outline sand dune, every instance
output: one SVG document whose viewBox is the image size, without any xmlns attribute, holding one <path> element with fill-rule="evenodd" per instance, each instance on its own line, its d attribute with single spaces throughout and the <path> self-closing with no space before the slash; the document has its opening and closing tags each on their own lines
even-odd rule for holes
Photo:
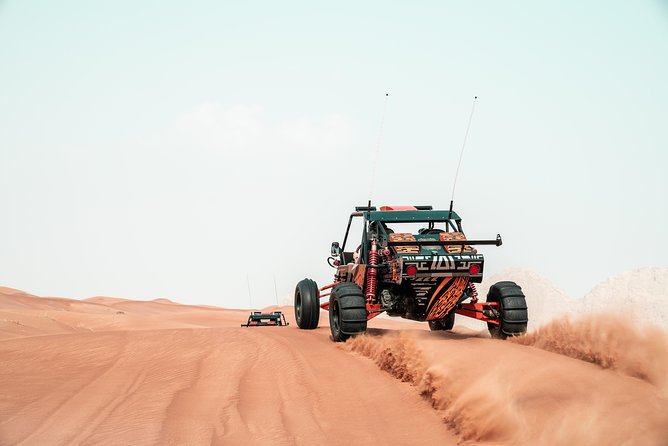
<svg viewBox="0 0 668 446">
<path fill-rule="evenodd" d="M 413 383 L 417 391 L 429 401 L 460 439 L 468 444 L 549 445 L 633 444 L 642 445 L 661 445 L 668 441 L 668 402 L 665 398 L 666 389 L 650 381 L 629 376 L 626 369 L 609 371 L 589 362 L 514 343 L 488 339 L 471 333 L 430 333 L 422 331 L 396 331 L 376 330 L 347 343 L 346 348 L 370 358 L 383 370 L 402 380 Z M 663 341 L 659 349 L 661 354 L 668 354 L 668 342 Z M 590 345 L 590 352 L 607 349 L 607 345 Z M 665 364 L 659 364 L 664 374 L 668 369 Z M 663 376 L 652 375 L 662 381 Z M 645 367 L 657 368 L 656 364 Z"/>
<path fill-rule="evenodd" d="M 425 325 L 378 318 L 371 321 L 369 333 L 341 345 L 330 342 L 326 312 L 321 314 L 321 327 L 312 331 L 297 330 L 290 307 L 282 307 L 292 325 L 285 327 L 239 328 L 249 311 L 182 305 L 163 299 L 142 302 L 101 296 L 83 301 L 58 298 L 43 298 L 0 287 L 0 444 L 51 445 L 92 444 L 323 444 L 384 444 L 581 445 L 596 444 L 665 445 L 668 441 L 668 340 L 662 330 L 636 330 L 607 315 L 576 321 L 558 320 L 512 342 L 489 339 L 485 331 L 458 326 L 453 333 L 431 333 Z"/>
<path fill-rule="evenodd" d="M 52 445 L 87 444 L 230 444 L 269 442 L 273 444 L 423 444 L 436 437 L 454 444 L 455 438 L 435 413 L 411 388 L 378 371 L 373 364 L 358 360 L 329 341 L 327 326 L 307 333 L 293 327 L 239 328 L 249 311 L 212 309 L 151 302 L 113 302 L 106 314 L 80 312 L 79 301 L 71 301 L 69 310 L 62 310 L 53 319 L 69 321 L 48 327 L 56 334 L 45 335 L 45 324 L 35 322 L 39 315 L 26 318 L 26 313 L 13 313 L 24 325 L 9 326 L 15 333 L 5 333 L 0 348 L 3 366 L 0 370 L 0 444 Z M 42 311 L 42 301 L 32 305 Z M 26 334 L 22 326 L 34 330 Z M 83 325 L 96 328 L 84 330 Z"/>
</svg>

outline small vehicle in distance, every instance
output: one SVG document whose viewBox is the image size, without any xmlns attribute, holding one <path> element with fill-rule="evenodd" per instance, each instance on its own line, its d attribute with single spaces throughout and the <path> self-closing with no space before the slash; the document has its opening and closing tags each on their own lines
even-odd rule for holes
<svg viewBox="0 0 668 446">
<path fill-rule="evenodd" d="M 289 325 L 285 318 L 284 314 L 280 311 L 275 311 L 271 313 L 263 313 L 258 311 L 254 311 L 249 315 L 248 320 L 246 324 L 241 324 L 241 327 L 273 326 L 285 326 Z"/>
</svg>

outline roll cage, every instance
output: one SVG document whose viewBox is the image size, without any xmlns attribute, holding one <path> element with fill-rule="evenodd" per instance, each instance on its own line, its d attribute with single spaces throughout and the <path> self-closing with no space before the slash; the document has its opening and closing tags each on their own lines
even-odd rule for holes
<svg viewBox="0 0 668 446">
<path fill-rule="evenodd" d="M 360 263 L 367 264 L 369 247 L 368 238 L 371 228 L 387 241 L 389 246 L 414 245 L 454 245 L 493 244 L 499 247 L 502 243 L 500 235 L 494 240 L 473 240 L 438 242 L 431 240 L 427 242 L 420 241 L 400 242 L 392 242 L 387 231 L 387 223 L 426 223 L 428 229 L 433 229 L 435 223 L 445 223 L 445 231 L 462 232 L 461 217 L 453 210 L 435 210 L 430 206 L 413 206 L 400 210 L 387 210 L 383 208 L 378 212 L 375 207 L 367 206 L 355 207 L 355 212 L 350 214 L 340 251 L 345 264 L 352 259 L 352 252 L 346 252 L 345 248 L 347 243 L 353 218 L 362 217 L 364 222 L 360 250 Z"/>
</svg>

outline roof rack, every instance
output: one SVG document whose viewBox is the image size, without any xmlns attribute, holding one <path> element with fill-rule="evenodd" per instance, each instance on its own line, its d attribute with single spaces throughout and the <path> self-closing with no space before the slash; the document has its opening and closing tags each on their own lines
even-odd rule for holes
<svg viewBox="0 0 668 446">
<path fill-rule="evenodd" d="M 382 211 L 405 211 L 426 210 L 433 210 L 433 207 L 429 205 L 417 206 L 395 205 L 390 205 L 388 206 L 381 206 L 380 209 Z"/>
</svg>

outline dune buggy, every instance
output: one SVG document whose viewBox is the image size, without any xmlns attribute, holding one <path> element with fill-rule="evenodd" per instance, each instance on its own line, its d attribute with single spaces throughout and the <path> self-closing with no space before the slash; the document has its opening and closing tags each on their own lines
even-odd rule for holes
<svg viewBox="0 0 668 446">
<path fill-rule="evenodd" d="M 460 216 L 452 210 L 435 210 L 430 206 L 382 206 L 379 211 L 373 206 L 356 207 L 350 216 L 342 244 L 333 241 L 328 262 L 335 269 L 334 282 L 320 288 L 312 279 L 303 279 L 296 285 L 294 306 L 297 325 L 302 329 L 316 329 L 319 322 L 320 308 L 328 311 L 332 340 L 339 342 L 366 330 L 368 320 L 384 312 L 390 315 L 418 321 L 427 321 L 431 330 L 449 330 L 453 328 L 456 314 L 486 322 L 492 337 L 501 338 L 523 334 L 527 330 L 528 314 L 525 297 L 519 285 L 509 281 L 498 282 L 491 286 L 485 302 L 479 301 L 475 284 L 483 281 L 484 257 L 474 247 L 480 245 L 500 246 L 503 242 L 499 234 L 494 240 L 469 240 L 465 237 Z M 361 242 L 350 245 L 351 225 L 354 219 L 362 219 Z M 348 251 L 349 246 L 358 248 Z"/>
</svg>

